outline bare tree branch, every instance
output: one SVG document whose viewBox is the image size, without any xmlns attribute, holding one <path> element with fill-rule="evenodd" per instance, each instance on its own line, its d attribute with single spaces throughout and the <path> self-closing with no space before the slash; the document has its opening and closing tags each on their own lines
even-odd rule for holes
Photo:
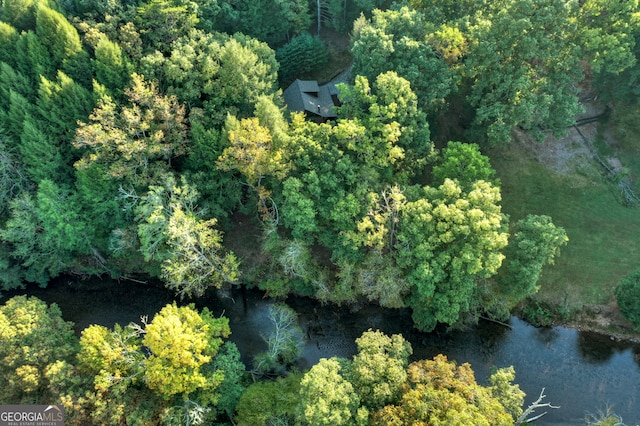
<svg viewBox="0 0 640 426">
<path fill-rule="evenodd" d="M 544 394 L 545 388 L 542 388 L 541 392 L 537 400 L 532 403 L 528 406 L 514 424 L 514 426 L 518 426 L 525 423 L 530 423 L 538 419 L 547 414 L 547 412 L 542 413 L 533 417 L 529 417 L 534 413 L 537 408 L 541 408 L 546 407 L 554 409 L 561 408 L 558 406 L 554 406 L 549 403 L 542 403 L 542 401 L 546 396 Z"/>
</svg>

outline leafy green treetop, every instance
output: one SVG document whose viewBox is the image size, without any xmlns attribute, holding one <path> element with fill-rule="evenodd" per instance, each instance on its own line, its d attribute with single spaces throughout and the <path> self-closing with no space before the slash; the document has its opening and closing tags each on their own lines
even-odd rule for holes
<svg viewBox="0 0 640 426">
<path fill-rule="evenodd" d="M 389 71 L 376 76 L 371 85 L 366 77 L 356 76 L 354 86 L 340 85 L 340 98 L 343 102 L 342 107 L 336 108 L 340 120 L 353 120 L 363 124 L 367 129 L 370 135 L 371 150 L 375 152 L 378 157 L 371 156 L 369 163 L 374 164 L 376 168 L 392 170 L 395 183 L 400 183 L 410 178 L 413 174 L 418 173 L 432 155 L 433 145 L 430 139 L 430 133 L 426 115 L 419 106 L 418 98 L 409 81 L 394 71 Z M 359 150 L 364 150 L 365 141 L 359 141 Z M 384 177 L 389 179 L 389 171 Z"/>
<path fill-rule="evenodd" d="M 436 30 L 435 26 L 425 20 L 424 14 L 408 7 L 404 6 L 398 9 L 374 10 L 372 18 L 368 21 L 361 17 L 354 25 L 352 44 L 352 53 L 354 58 L 353 73 L 367 77 L 371 82 L 377 76 L 388 71 L 394 71 L 401 77 L 409 81 L 425 113 L 433 112 L 442 106 L 445 98 L 456 89 L 456 78 L 453 72 L 428 41 L 428 35 Z"/>
<path fill-rule="evenodd" d="M 299 398 L 301 374 L 290 374 L 285 377 L 279 377 L 274 381 L 258 381 L 251 384 L 241 396 L 237 406 L 237 415 L 234 420 L 240 426 L 267 426 L 287 421 L 293 424 L 296 417 L 296 410 Z"/>
<path fill-rule="evenodd" d="M 367 414 L 365 410 L 359 409 L 360 399 L 353 386 L 341 373 L 343 369 L 342 363 L 336 358 L 321 359 L 319 363 L 313 366 L 303 377 L 300 384 L 300 420 L 302 424 L 320 426 L 362 424 L 366 424 Z"/>
<path fill-rule="evenodd" d="M 229 35 L 218 33 L 209 34 L 201 30 L 193 30 L 171 43 L 169 52 L 165 55 L 159 52 L 151 53 L 142 59 L 141 69 L 146 77 L 159 81 L 162 87 L 166 87 L 167 94 L 175 96 L 190 107 L 203 107 L 217 126 L 223 125 L 228 113 L 242 118 L 250 117 L 260 96 L 272 96 L 276 93 L 278 64 L 275 58 L 275 53 L 267 44 L 242 34 Z"/>
<path fill-rule="evenodd" d="M 464 193 L 458 183 L 447 178 L 439 188 L 424 187 L 412 201 L 406 203 L 400 223 L 394 256 L 399 265 L 405 269 L 412 290 L 407 303 L 412 307 L 414 321 L 421 330 L 432 330 L 437 322 L 452 323 L 458 320 L 460 313 L 468 310 L 478 278 L 488 278 L 497 272 L 504 258 L 502 251 L 507 244 L 507 233 L 505 227 L 505 218 L 498 203 L 501 199 L 499 188 L 484 181 L 475 182 L 468 193 Z"/>
<path fill-rule="evenodd" d="M 635 65 L 637 59 L 634 55 L 634 49 L 637 43 L 638 30 L 637 26 L 640 12 L 640 3 L 636 0 L 587 0 L 581 3 L 579 14 L 579 21 L 581 30 L 578 34 L 588 57 L 593 71 L 598 74 L 615 75 Z"/>
<path fill-rule="evenodd" d="M 501 291 L 511 299 L 511 303 L 514 304 L 528 296 L 537 292 L 538 288 L 537 284 L 544 265 L 553 263 L 555 258 L 559 255 L 561 246 L 566 245 L 569 239 L 564 229 L 553 224 L 549 216 L 541 215 L 528 215 L 527 217 L 518 221 L 514 226 L 512 237 L 506 250 L 506 260 L 504 268 L 499 277 L 498 282 L 501 287 Z"/>
<path fill-rule="evenodd" d="M 495 171 L 490 164 L 489 158 L 481 154 L 478 144 L 473 144 L 458 142 L 448 142 L 447 146 L 441 152 L 442 158 L 433 168 L 433 181 L 432 185 L 437 186 L 442 184 L 447 178 L 455 181 L 467 191 L 474 182 L 481 180 L 494 183 L 499 186 L 499 182 L 494 181 Z"/>
<path fill-rule="evenodd" d="M 465 71 L 471 85 L 471 92 L 468 100 L 476 109 L 474 124 L 482 128 L 489 143 L 504 143 L 510 140 L 512 129 L 517 126 L 533 131 L 538 137 L 542 137 L 542 132 L 549 129 L 560 132 L 575 121 L 575 115 L 582 110 L 578 101 L 576 84 L 584 78 L 579 63 L 582 58 L 582 51 L 574 39 L 579 30 L 576 18 L 576 3 L 562 0 L 507 0 L 492 3 L 488 8 L 471 19 L 469 52 L 465 62 Z"/>
<path fill-rule="evenodd" d="M 229 337 L 230 331 L 227 318 L 214 318 L 206 308 L 200 314 L 191 307 L 177 307 L 174 303 L 163 308 L 145 328 L 144 336 L 141 343 L 148 348 L 151 354 L 145 362 L 145 382 L 150 389 L 167 398 L 177 394 L 186 396 L 201 388 L 213 390 L 222 382 L 224 372 L 218 371 L 211 377 L 205 377 L 200 369 L 216 355 L 222 343 L 222 338 Z"/>
<path fill-rule="evenodd" d="M 409 364 L 408 358 L 412 352 L 411 345 L 400 335 L 387 336 L 377 331 L 368 330 L 357 341 L 358 353 L 350 360 L 336 358 L 322 359 L 304 375 L 300 383 L 299 406 L 299 420 L 301 424 L 396 425 L 460 425 L 511 426 L 522 413 L 524 394 L 517 385 L 511 384 L 515 376 L 513 367 L 498 369 L 489 378 L 489 386 L 482 386 L 477 383 L 470 365 L 466 363 L 458 366 L 443 355 L 438 355 L 432 360 L 421 360 Z"/>
<path fill-rule="evenodd" d="M 218 168 L 223 171 L 236 170 L 244 176 L 246 183 L 256 194 L 258 198 L 258 211 L 264 219 L 271 217 L 273 220 L 277 220 L 277 212 L 272 205 L 271 192 L 265 187 L 264 182 L 268 177 L 274 176 L 282 179 L 286 174 L 289 167 L 286 160 L 285 148 L 274 142 L 269 128 L 260 124 L 259 119 L 255 117 L 238 121 L 235 117 L 229 116 L 226 125 L 226 131 L 229 145 L 218 159 L 217 164 Z"/>
<path fill-rule="evenodd" d="M 135 15 L 135 24 L 139 28 L 146 49 L 150 51 L 157 50 L 164 53 L 168 50 L 171 43 L 179 38 L 188 34 L 190 30 L 194 28 L 198 22 L 197 13 L 197 3 L 187 0 L 149 0 L 140 4 Z"/>
<path fill-rule="evenodd" d="M 60 310 L 56 304 L 48 305 L 35 297 L 17 296 L 6 301 L 0 308 L 0 379 L 3 385 L 0 400 L 1 404 L 34 403 L 47 400 L 51 397 L 49 390 L 49 378 L 47 372 L 57 362 L 70 361 L 77 351 L 78 343 L 72 328 L 72 323 L 63 321 Z"/>
<path fill-rule="evenodd" d="M 294 35 L 306 31 L 311 23 L 311 19 L 308 2 L 303 0 L 238 0 L 230 1 L 219 1 L 219 12 L 214 22 L 206 22 L 201 25 L 206 29 L 211 28 L 217 31 L 223 31 L 229 33 L 241 32 L 255 38 L 268 43 L 274 47 L 281 44 Z"/>
<path fill-rule="evenodd" d="M 584 2 L 580 11 L 580 24 L 582 31 L 579 35 L 583 43 L 592 68 L 594 70 L 593 85 L 604 101 L 612 101 L 622 104 L 638 104 L 640 100 L 640 45 L 640 3 L 636 0 L 627 1 L 623 0 L 590 0 Z"/>
<path fill-rule="evenodd" d="M 90 384 L 79 383 L 63 392 L 65 407 L 80 424 L 99 419 L 108 424 L 162 422 L 170 423 L 182 418 L 191 419 L 193 424 L 199 424 L 204 420 L 208 411 L 218 404 L 221 389 L 232 390 L 225 382 L 227 371 L 217 367 L 227 367 L 230 377 L 236 376 L 243 367 L 237 361 L 233 361 L 232 348 L 224 345 L 222 339 L 229 336 L 230 331 L 227 318 L 215 318 L 206 308 L 199 312 L 191 305 L 179 307 L 174 303 L 164 307 L 148 324 L 143 317 L 143 326 L 132 324 L 125 327 L 115 326 L 112 331 L 102 326 L 92 325 L 83 331 L 80 343 L 81 348 L 78 357 L 78 375 L 93 377 Z M 192 420 L 201 419 L 199 423 Z"/>
<path fill-rule="evenodd" d="M 199 194 L 184 181 L 179 187 L 170 176 L 164 186 L 151 186 L 149 192 L 141 201 L 136 210 L 139 222 L 138 229 L 142 252 L 146 260 L 160 262 L 162 278 L 166 281 L 167 287 L 175 290 L 182 296 L 201 296 L 208 287 L 219 287 L 224 283 L 237 283 L 239 278 L 238 262 L 233 253 L 223 253 L 221 232 L 214 228 L 217 222 L 215 218 L 204 220 L 195 203 Z"/>
<path fill-rule="evenodd" d="M 347 375 L 360 396 L 361 404 L 372 412 L 398 400 L 401 392 L 401 386 L 407 379 L 408 358 L 412 353 L 411 345 L 399 335 L 389 337 L 378 331 L 369 330 L 356 340 L 358 353 L 354 356 Z"/>
</svg>

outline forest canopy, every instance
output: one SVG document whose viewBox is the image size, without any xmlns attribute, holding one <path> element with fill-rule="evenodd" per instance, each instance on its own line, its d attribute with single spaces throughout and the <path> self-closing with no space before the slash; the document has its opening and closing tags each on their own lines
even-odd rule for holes
<svg viewBox="0 0 640 426">
<path fill-rule="evenodd" d="M 60 274 L 158 277 L 182 297 L 197 297 L 211 288 L 244 285 L 262 289 L 275 298 L 297 293 L 340 305 L 367 301 L 391 308 L 410 307 L 417 327 L 428 332 L 439 323 L 453 324 L 485 313 L 498 319 L 536 290 L 542 266 L 551 263 L 568 236 L 547 217 L 531 216 L 512 225 L 502 210 L 500 182 L 484 152 L 487 146 L 509 143 L 513 128 L 524 129 L 539 138 L 570 126 L 580 110 L 579 89 L 586 75 L 604 98 L 636 104 L 632 88 L 623 95 L 609 83 L 614 80 L 631 88 L 637 77 L 638 1 L 504 0 L 486 3 L 423 0 L 401 3 L 353 1 L 283 2 L 250 2 L 162 0 L 93 2 L 89 1 L 6 0 L 0 10 L 0 160 L 1 173 L 0 281 L 5 291 L 33 282 L 43 286 Z M 334 108 L 335 118 L 318 121 L 286 107 L 279 83 L 312 71 L 314 61 L 326 69 L 334 58 L 329 44 L 310 37 L 314 29 L 329 28 L 351 44 L 349 73 L 337 86 L 339 105 Z M 250 222 L 253 242 L 227 241 L 227 235 L 244 221 Z M 305 62 L 304 70 L 284 61 Z"/>
<path fill-rule="evenodd" d="M 565 132 L 583 109 L 583 90 L 605 101 L 618 119 L 636 122 L 640 106 L 640 5 L 638 0 L 407 0 L 0 0 L 0 292 L 35 284 L 45 288 L 58 275 L 106 276 L 140 285 L 141 279 L 158 280 L 188 304 L 214 289 L 257 288 L 278 302 L 293 294 L 355 309 L 369 302 L 389 309 L 410 308 L 415 327 L 428 333 L 440 325 L 459 326 L 485 317 L 498 322 L 539 289 L 539 279 L 570 238 L 548 215 L 523 210 L 513 221 L 502 208 L 502 182 L 487 153 L 497 146 L 508 147 L 516 130 L 539 140 Z M 369 330 L 356 341 L 357 352 L 351 359 L 325 358 L 307 372 L 289 371 L 299 357 L 304 336 L 294 311 L 280 304 L 268 315 L 279 335 L 263 336 L 269 349 L 256 357 L 251 382 L 230 335 L 228 320 L 193 305 L 172 303 L 139 324 L 86 327 L 78 338 L 55 305 L 19 295 L 0 306 L 0 376 L 5 384 L 0 403 L 32 403 L 50 398 L 64 405 L 70 424 L 357 424 L 453 424 L 512 425 L 522 414 L 523 397 L 511 368 L 497 370 L 484 386 L 477 383 L 470 366 L 438 356 L 431 360 L 409 360 L 413 349 L 403 337 Z M 334 106 L 325 117 L 297 110 L 285 102 L 285 87 L 297 78 L 330 85 Z M 637 273 L 621 282 L 617 292 L 623 313 L 637 323 L 637 307 L 625 302 L 637 289 Z"/>
</svg>

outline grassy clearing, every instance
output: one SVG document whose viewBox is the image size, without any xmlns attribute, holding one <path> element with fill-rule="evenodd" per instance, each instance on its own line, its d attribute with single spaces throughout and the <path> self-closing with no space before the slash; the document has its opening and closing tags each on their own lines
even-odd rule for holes
<svg viewBox="0 0 640 426">
<path fill-rule="evenodd" d="M 541 301 L 556 305 L 564 305 L 571 310 L 580 309 L 586 304 L 604 305 L 613 300 L 613 289 L 621 277 L 640 267 L 640 210 L 626 207 L 621 204 L 617 188 L 602 174 L 600 167 L 585 150 L 575 149 L 572 156 L 562 149 L 578 144 L 576 136 L 544 143 L 549 146 L 536 146 L 534 142 L 521 135 L 513 143 L 505 147 L 493 149 L 488 153 L 502 181 L 503 209 L 515 221 L 530 213 L 551 215 L 555 224 L 565 228 L 570 239 L 568 246 L 564 247 L 555 265 L 545 267 L 540 283 L 541 289 L 536 298 Z M 563 159 L 562 167 L 558 167 L 558 158 Z"/>
</svg>

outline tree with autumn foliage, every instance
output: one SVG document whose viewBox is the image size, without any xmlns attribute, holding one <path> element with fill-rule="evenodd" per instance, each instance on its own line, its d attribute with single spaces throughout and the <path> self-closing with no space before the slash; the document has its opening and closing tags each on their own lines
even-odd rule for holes
<svg viewBox="0 0 640 426">
<path fill-rule="evenodd" d="M 229 116 L 226 123 L 226 131 L 229 145 L 218 159 L 218 168 L 223 171 L 236 170 L 244 176 L 245 182 L 258 198 L 258 210 L 263 220 L 278 220 L 278 212 L 271 195 L 271 191 L 266 187 L 264 182 L 267 178 L 272 176 L 276 178 L 283 179 L 286 174 L 288 167 L 285 154 L 285 147 L 279 146 L 278 141 L 273 139 L 270 129 L 260 123 L 258 118 L 243 119 L 238 121 L 235 117 Z"/>
<path fill-rule="evenodd" d="M 408 379 L 403 386 L 403 394 L 397 404 L 387 406 L 372 415 L 372 425 L 426 424 L 445 424 L 455 426 L 465 426 L 470 424 L 486 426 L 511 426 L 517 417 L 513 417 L 498 397 L 500 393 L 494 387 L 484 387 L 476 383 L 473 371 L 468 363 L 458 366 L 443 355 L 438 355 L 432 360 L 423 360 L 412 363 L 407 369 Z M 525 394 L 516 386 L 510 389 L 509 400 L 517 399 L 521 407 Z"/>
<path fill-rule="evenodd" d="M 231 334 L 227 318 L 215 318 L 206 308 L 199 312 L 191 305 L 179 307 L 175 303 L 165 306 L 150 322 L 142 317 L 142 324 L 130 324 L 124 327 L 117 325 L 111 330 L 99 325 L 91 325 L 82 332 L 77 364 L 59 368 L 52 376 L 71 424 L 99 423 L 104 424 L 140 423 L 145 424 L 200 424 L 213 422 L 220 413 L 232 411 L 238 396 L 238 376 L 244 369 L 234 344 L 223 341 Z M 235 394 L 234 401 L 227 400 L 220 394 L 223 390 Z M 224 401 L 225 407 L 218 411 L 217 404 Z"/>
<path fill-rule="evenodd" d="M 19 403 L 30 404 L 53 398 L 51 391 L 51 379 L 50 372 L 59 363 L 71 362 L 78 348 L 78 341 L 73 332 L 72 323 L 63 320 L 61 311 L 56 304 L 49 305 L 35 297 L 17 296 L 6 301 L 0 308 L 0 380 L 2 384 L 0 395 L 0 404 L 15 404 Z"/>
<path fill-rule="evenodd" d="M 90 116 L 90 123 L 80 123 L 75 135 L 74 146 L 84 152 L 82 159 L 76 163 L 76 168 L 83 169 L 102 164 L 107 167 L 108 174 L 105 178 L 114 179 L 126 186 L 144 190 L 151 184 L 158 183 L 164 175 L 170 172 L 172 161 L 176 158 L 186 154 L 187 141 L 186 136 L 185 109 L 174 97 L 168 97 L 159 93 L 155 83 L 146 81 L 142 75 L 133 74 L 131 88 L 125 90 L 129 103 L 125 105 L 117 105 L 111 97 L 104 95 Z"/>
<path fill-rule="evenodd" d="M 459 366 L 444 355 L 438 355 L 432 360 L 420 360 L 409 364 L 408 358 L 412 351 L 411 345 L 400 335 L 385 336 L 382 332 L 369 330 L 356 340 L 359 352 L 350 360 L 337 358 L 323 359 L 304 375 L 300 381 L 299 420 L 302 424 L 359 424 L 380 425 L 441 424 L 465 426 L 471 424 L 490 426 L 511 426 L 521 414 L 525 395 L 513 381 L 515 377 L 513 367 L 498 369 L 489 377 L 489 386 L 482 386 L 477 383 L 470 365 L 466 363 Z"/>
</svg>

